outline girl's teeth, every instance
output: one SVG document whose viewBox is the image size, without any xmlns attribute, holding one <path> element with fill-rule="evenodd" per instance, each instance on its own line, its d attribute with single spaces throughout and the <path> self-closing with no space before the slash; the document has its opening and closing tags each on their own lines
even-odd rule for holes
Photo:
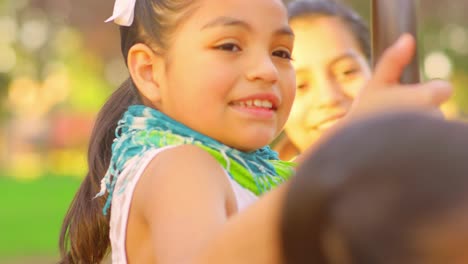
<svg viewBox="0 0 468 264">
<path fill-rule="evenodd" d="M 272 108 L 272 103 L 268 101 L 263 101 L 262 106 L 265 108 Z"/>
<path fill-rule="evenodd" d="M 253 106 L 258 107 L 271 109 L 273 106 L 272 102 L 271 102 L 267 100 L 261 100 L 257 99 L 255 100 L 251 100 L 239 102 L 236 104 L 243 107 L 251 107 Z"/>
</svg>

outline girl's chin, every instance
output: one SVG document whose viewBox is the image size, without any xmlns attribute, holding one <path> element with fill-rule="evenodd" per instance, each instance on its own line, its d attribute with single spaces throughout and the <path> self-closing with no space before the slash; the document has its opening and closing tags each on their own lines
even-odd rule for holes
<svg viewBox="0 0 468 264">
<path fill-rule="evenodd" d="M 225 138 L 227 140 L 221 141 L 225 144 L 233 148 L 246 152 L 250 152 L 264 147 L 270 144 L 274 140 L 276 136 L 276 129 L 266 128 L 258 129 L 258 127 L 255 129 L 249 129 L 249 127 L 244 128 L 240 128 L 235 131 L 229 132 L 229 135 L 224 135 L 229 137 L 229 139 Z"/>
<path fill-rule="evenodd" d="M 246 152 L 251 152 L 257 150 L 266 146 L 270 144 L 268 143 L 271 143 L 271 141 L 263 140 L 265 139 L 259 140 L 259 138 L 255 138 L 257 139 L 252 139 L 248 141 L 245 141 L 245 143 L 241 145 L 233 146 L 235 148 L 241 151 Z"/>
</svg>

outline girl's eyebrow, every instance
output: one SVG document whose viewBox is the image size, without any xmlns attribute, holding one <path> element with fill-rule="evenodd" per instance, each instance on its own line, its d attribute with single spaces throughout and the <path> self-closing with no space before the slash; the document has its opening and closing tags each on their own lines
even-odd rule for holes
<svg viewBox="0 0 468 264">
<path fill-rule="evenodd" d="M 295 35 L 292 29 L 288 26 L 285 26 L 279 29 L 274 32 L 275 35 L 284 35 L 295 38 Z"/>
<path fill-rule="evenodd" d="M 244 21 L 235 18 L 223 16 L 221 16 L 204 25 L 201 29 L 202 30 L 219 26 L 239 26 L 251 31 L 252 29 L 250 25 Z"/>
<path fill-rule="evenodd" d="M 348 59 L 350 60 L 354 60 L 358 57 L 357 56 L 355 53 L 351 52 L 347 52 L 335 58 L 328 62 L 328 65 L 331 66 L 335 65 L 336 64 L 341 61 Z"/>
<path fill-rule="evenodd" d="M 230 17 L 225 16 L 221 16 L 217 18 L 208 23 L 203 26 L 202 26 L 201 30 L 205 30 L 211 28 L 221 26 L 238 26 L 244 28 L 249 31 L 253 31 L 251 25 L 246 22 L 245 21 Z M 274 35 L 286 35 L 294 38 L 294 34 L 292 29 L 287 25 L 285 26 L 280 28 L 274 31 Z"/>
</svg>

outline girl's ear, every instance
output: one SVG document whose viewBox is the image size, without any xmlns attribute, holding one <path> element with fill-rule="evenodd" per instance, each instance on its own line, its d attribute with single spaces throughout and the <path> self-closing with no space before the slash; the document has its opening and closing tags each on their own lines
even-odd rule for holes
<svg viewBox="0 0 468 264">
<path fill-rule="evenodd" d="M 159 77 L 163 75 L 164 65 L 163 58 L 155 53 L 151 48 L 144 44 L 139 43 L 132 46 L 129 51 L 127 59 L 128 68 L 132 79 L 142 98 L 144 103 L 154 106 L 158 105 L 161 97 L 160 94 L 160 79 Z"/>
</svg>

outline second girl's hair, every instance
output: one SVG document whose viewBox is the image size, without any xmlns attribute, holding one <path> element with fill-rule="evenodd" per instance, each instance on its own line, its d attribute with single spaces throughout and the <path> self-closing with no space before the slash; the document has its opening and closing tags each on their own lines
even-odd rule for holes
<svg viewBox="0 0 468 264">
<path fill-rule="evenodd" d="M 319 16 L 327 16 L 336 17 L 342 20 L 351 31 L 352 35 L 355 37 L 363 53 L 369 61 L 371 54 L 371 49 L 369 28 L 361 17 L 351 8 L 341 3 L 339 3 L 333 0 L 296 0 L 291 2 L 288 6 L 289 20 L 292 21 L 298 19 Z"/>
</svg>

